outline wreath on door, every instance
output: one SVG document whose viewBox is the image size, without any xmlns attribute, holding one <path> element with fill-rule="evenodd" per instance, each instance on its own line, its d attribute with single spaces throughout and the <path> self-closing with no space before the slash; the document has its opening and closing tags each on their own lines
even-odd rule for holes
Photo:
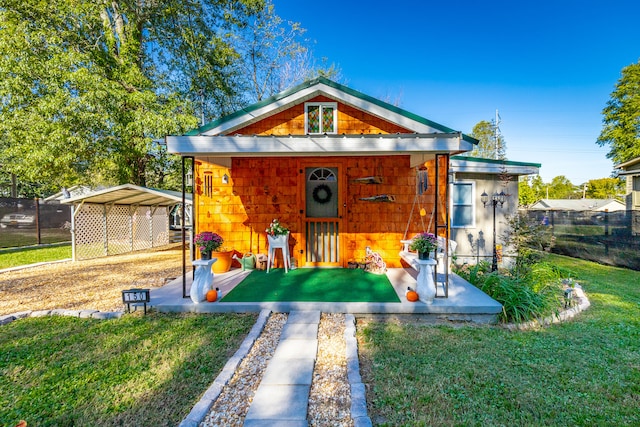
<svg viewBox="0 0 640 427">
<path fill-rule="evenodd" d="M 328 185 L 324 184 L 320 184 L 314 188 L 312 195 L 314 201 L 320 204 L 326 204 L 331 200 L 332 194 L 331 190 Z"/>
</svg>

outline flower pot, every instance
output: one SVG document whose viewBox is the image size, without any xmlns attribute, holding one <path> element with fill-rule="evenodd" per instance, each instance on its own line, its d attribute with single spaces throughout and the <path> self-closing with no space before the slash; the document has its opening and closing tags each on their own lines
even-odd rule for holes
<svg viewBox="0 0 640 427">
<path fill-rule="evenodd" d="M 217 262 L 213 264 L 212 269 L 213 273 L 224 273 L 229 271 L 232 263 L 232 259 L 233 251 L 227 251 L 223 252 L 212 252 L 211 255 L 213 258 L 217 258 Z"/>
<path fill-rule="evenodd" d="M 210 260 L 211 258 L 211 251 L 202 251 L 200 252 L 201 256 L 201 260 Z"/>
<path fill-rule="evenodd" d="M 269 234 L 267 234 L 268 241 L 270 246 L 272 246 L 282 248 L 289 244 L 288 243 L 289 234 L 288 233 L 286 234 L 273 236 Z"/>
<path fill-rule="evenodd" d="M 426 260 L 430 258 L 430 253 L 428 252 L 418 252 L 418 259 L 422 260 Z"/>
</svg>

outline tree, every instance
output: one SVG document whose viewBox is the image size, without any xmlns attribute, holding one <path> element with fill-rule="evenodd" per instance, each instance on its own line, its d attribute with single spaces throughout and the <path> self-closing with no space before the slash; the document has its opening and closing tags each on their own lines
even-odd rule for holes
<svg viewBox="0 0 640 427">
<path fill-rule="evenodd" d="M 520 206 L 527 207 L 534 203 L 539 199 L 533 189 L 529 184 L 529 177 L 524 176 L 519 179 L 518 185 L 518 192 L 519 204 Z"/>
<path fill-rule="evenodd" d="M 6 172 L 15 173 L 21 180 L 53 183 L 57 188 L 79 182 L 109 184 L 129 182 L 146 185 L 148 164 L 154 161 L 152 141 L 167 134 L 178 133 L 196 125 L 195 102 L 206 97 L 212 113 L 223 114 L 231 103 L 229 99 L 238 97 L 237 69 L 233 66 L 238 57 L 225 36 L 233 29 L 244 25 L 246 17 L 263 6 L 260 0 L 228 1 L 222 0 L 147 2 L 110 1 L 102 2 L 60 0 L 53 9 L 45 2 L 25 2 L 18 0 L 4 0 L 1 8 L 0 57 L 0 163 Z"/>
<path fill-rule="evenodd" d="M 564 176 L 555 176 L 549 185 L 549 199 L 573 199 L 581 197 L 581 193 L 576 186 L 571 183 L 569 179 Z"/>
<path fill-rule="evenodd" d="M 548 193 L 547 195 L 549 185 L 544 183 L 540 175 L 535 175 L 531 180 L 531 187 L 535 195 L 536 200 L 545 199 L 543 198 L 548 198 Z"/>
<path fill-rule="evenodd" d="M 205 122 L 240 109 L 248 103 L 312 75 L 337 75 L 335 67 L 317 67 L 301 36 L 305 31 L 297 24 L 285 24 L 275 15 L 270 0 L 219 0 L 115 1 L 59 0 L 54 9 L 46 2 L 26 2 L 19 0 L 3 0 L 0 12 L 0 164 L 4 173 L 15 174 L 21 182 L 47 183 L 40 188 L 54 189 L 79 183 L 91 185 L 110 185 L 128 182 L 176 189 L 178 178 L 177 156 L 168 156 L 155 141 L 167 134 L 181 133 L 196 126 L 199 118 Z M 243 44 L 248 34 L 255 36 L 255 44 Z M 256 73 L 247 73 L 247 64 L 255 68 Z"/>
<path fill-rule="evenodd" d="M 597 144 L 601 146 L 610 145 L 610 150 L 606 155 L 616 163 L 621 163 L 640 156 L 640 61 L 623 68 L 621 77 L 618 81 L 603 112 L 603 128 L 597 140 Z"/>
<path fill-rule="evenodd" d="M 587 198 L 600 199 L 610 199 L 624 193 L 624 187 L 625 183 L 619 178 L 602 178 L 589 180 L 586 186 L 586 194 Z"/>
<path fill-rule="evenodd" d="M 470 152 L 465 154 L 474 157 L 478 157 L 492 159 L 506 159 L 506 143 L 503 137 L 499 132 L 495 120 L 487 121 L 484 120 L 477 123 L 472 130 L 471 136 L 479 140 L 479 144 Z"/>
<path fill-rule="evenodd" d="M 275 13 L 275 8 L 271 0 L 266 0 L 266 5 L 250 17 L 246 26 L 233 36 L 232 43 L 241 58 L 240 65 L 240 75 L 243 82 L 243 92 L 251 103 L 259 101 L 304 81 L 319 75 L 336 80 L 340 73 L 335 65 L 326 66 L 326 59 L 318 66 L 308 45 L 308 40 L 302 39 L 306 30 L 297 22 L 285 21 Z"/>
</svg>

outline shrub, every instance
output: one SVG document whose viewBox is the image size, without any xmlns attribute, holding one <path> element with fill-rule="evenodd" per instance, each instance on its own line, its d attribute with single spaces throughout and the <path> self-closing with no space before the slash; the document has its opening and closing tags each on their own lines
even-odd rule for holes
<svg viewBox="0 0 640 427">
<path fill-rule="evenodd" d="M 504 322 L 524 322 L 550 315 L 559 311 L 563 303 L 563 291 L 560 278 L 571 276 L 570 272 L 558 268 L 548 263 L 539 263 L 530 265 L 528 274 L 519 277 L 507 270 L 491 272 L 487 263 L 481 263 L 469 268 L 462 268 L 455 271 L 461 276 L 503 305 L 503 310 L 500 320 Z"/>
</svg>

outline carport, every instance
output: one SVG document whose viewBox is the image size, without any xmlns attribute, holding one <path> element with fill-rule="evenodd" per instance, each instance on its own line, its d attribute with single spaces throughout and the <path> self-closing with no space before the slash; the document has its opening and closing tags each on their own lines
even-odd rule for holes
<svg viewBox="0 0 640 427">
<path fill-rule="evenodd" d="M 191 195 L 180 192 L 154 189 L 129 184 L 125 184 L 62 200 L 61 203 L 73 205 L 71 214 L 72 253 L 73 261 L 114 255 L 161 246 L 169 244 L 169 218 L 171 210 L 177 205 L 191 206 Z"/>
</svg>

